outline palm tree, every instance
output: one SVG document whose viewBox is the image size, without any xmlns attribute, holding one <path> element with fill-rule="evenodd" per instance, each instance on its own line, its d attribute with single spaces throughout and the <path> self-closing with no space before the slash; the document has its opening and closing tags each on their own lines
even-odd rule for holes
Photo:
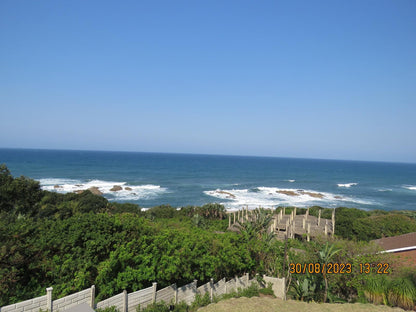
<svg viewBox="0 0 416 312">
<path fill-rule="evenodd" d="M 335 245 L 333 244 L 330 245 L 327 241 L 323 248 L 318 254 L 320 261 L 323 266 L 324 264 L 326 269 L 328 267 L 328 263 L 330 263 L 333 258 L 341 249 L 335 249 Z M 325 284 L 324 302 L 326 302 L 328 294 L 328 281 L 326 273 L 326 270 L 323 271 L 323 276 Z"/>
<path fill-rule="evenodd" d="M 243 222 L 238 221 L 239 226 L 241 232 L 245 232 L 246 235 L 250 238 L 258 238 L 260 239 L 265 238 L 268 240 L 272 239 L 268 234 L 268 230 L 273 217 L 268 211 L 264 209 L 254 210 L 252 215 L 250 219 Z"/>
</svg>

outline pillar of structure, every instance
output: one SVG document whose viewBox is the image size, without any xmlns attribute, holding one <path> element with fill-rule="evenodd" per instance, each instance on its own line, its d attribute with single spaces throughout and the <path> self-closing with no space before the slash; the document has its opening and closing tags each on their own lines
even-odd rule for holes
<svg viewBox="0 0 416 312">
<path fill-rule="evenodd" d="M 320 226 L 321 213 L 321 209 L 319 209 L 318 214 L 318 226 Z"/>
</svg>

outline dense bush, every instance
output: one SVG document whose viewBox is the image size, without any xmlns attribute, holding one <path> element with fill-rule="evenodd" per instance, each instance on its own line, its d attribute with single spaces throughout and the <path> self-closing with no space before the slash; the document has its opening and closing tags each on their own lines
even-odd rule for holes
<svg viewBox="0 0 416 312">
<path fill-rule="evenodd" d="M 401 214 L 390 213 L 390 214 L 381 215 L 377 215 L 359 219 L 354 220 L 352 225 L 352 229 L 357 239 L 367 241 L 384 237 L 394 236 L 412 232 L 416 232 L 416 220 Z"/>
<path fill-rule="evenodd" d="M 43 295 L 46 287 L 53 286 L 55 298 L 82 290 L 95 284 L 98 300 L 117 294 L 125 289 L 129 292 L 150 286 L 155 281 L 161 288 L 174 283 L 182 286 L 196 279 L 202 283 L 223 278 L 229 278 L 245 273 L 286 277 L 293 297 L 303 300 L 326 301 L 354 301 L 373 300 L 369 293 L 372 283 L 371 276 L 356 271 L 360 263 L 391 263 L 387 254 L 378 254 L 376 247 L 365 242 L 370 239 L 416 231 L 416 221 L 411 213 L 389 213 L 381 211 L 366 212 L 356 209 L 336 208 L 336 235 L 347 239 L 329 243 L 318 239 L 309 243 L 290 240 L 286 243 L 278 241 L 267 231 L 271 220 L 269 212 L 264 210 L 256 211 L 256 218 L 241 225 L 238 232 L 226 231 L 228 223 L 224 206 L 217 204 L 208 204 L 201 207 L 191 206 L 178 210 L 168 205 L 158 206 L 143 212 L 138 205 L 130 204 L 109 203 L 106 199 L 86 191 L 81 194 L 60 194 L 41 190 L 37 182 L 24 177 L 13 178 L 7 168 L 3 164 L 0 168 L 0 306 Z M 388 279 L 389 288 L 384 299 L 390 304 L 407 307 L 414 303 L 414 286 L 416 282 L 416 271 L 410 269 L 401 275 L 395 272 Z M 289 263 L 330 263 L 351 263 L 355 270 L 349 274 L 286 274 Z M 322 218 L 331 218 L 333 209 L 322 209 Z M 258 293 L 258 289 L 250 288 L 238 295 Z M 319 207 L 312 207 L 309 214 L 318 215 Z M 177 306 L 178 311 L 190 308 Z M 298 213 L 306 213 L 305 209 L 299 209 Z M 205 303 L 206 298 L 200 298 L 201 303 Z"/>
</svg>

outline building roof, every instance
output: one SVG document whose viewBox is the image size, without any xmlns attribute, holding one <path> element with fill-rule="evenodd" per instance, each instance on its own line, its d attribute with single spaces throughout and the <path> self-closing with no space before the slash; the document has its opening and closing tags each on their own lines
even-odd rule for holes
<svg viewBox="0 0 416 312">
<path fill-rule="evenodd" d="M 412 232 L 412 233 L 405 234 L 397 236 L 392 237 L 388 237 L 374 240 L 372 240 L 382 248 L 388 252 L 396 252 L 416 249 L 416 232 Z"/>
</svg>

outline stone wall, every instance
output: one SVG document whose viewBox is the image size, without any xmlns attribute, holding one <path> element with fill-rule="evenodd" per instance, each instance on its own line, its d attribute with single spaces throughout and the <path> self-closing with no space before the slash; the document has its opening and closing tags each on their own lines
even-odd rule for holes
<svg viewBox="0 0 416 312">
<path fill-rule="evenodd" d="M 52 305 L 53 311 L 59 311 L 61 312 L 71 308 L 82 303 L 85 303 L 94 308 L 94 304 L 93 300 L 95 292 L 95 287 L 91 288 L 87 289 L 70 295 L 53 301 Z M 93 295 L 91 294 L 94 293 Z"/>
<path fill-rule="evenodd" d="M 47 309 L 47 296 L 45 295 L 43 296 L 24 301 L 19 303 L 1 307 L 0 310 L 2 312 L 16 312 L 20 311 L 35 312 L 39 312 L 40 309 L 45 310 Z"/>
<path fill-rule="evenodd" d="M 102 309 L 114 306 L 121 312 L 135 312 L 138 306 L 143 308 L 152 303 L 164 301 L 167 304 L 174 303 L 185 302 L 189 305 L 193 303 L 197 294 L 202 295 L 208 293 L 212 301 L 214 296 L 217 297 L 249 287 L 253 283 L 257 283 L 256 279 L 250 280 L 248 273 L 240 277 L 236 277 L 228 281 L 224 278 L 216 283 L 211 279 L 211 281 L 197 288 L 197 280 L 178 288 L 175 284 L 157 291 L 157 283 L 153 283 L 151 287 L 133 292 L 129 294 L 125 291 L 112 297 L 95 303 L 95 286 L 59 299 L 52 301 L 52 288 L 48 288 L 45 296 L 40 297 L 24 301 L 19 303 L 6 306 L 0 308 L 0 312 L 39 312 L 40 309 L 52 312 L 61 312 L 83 303 L 87 304 L 93 308 Z M 272 288 L 276 297 L 284 299 L 285 283 L 284 279 L 275 278 L 264 276 L 263 278 L 267 284 L 272 282 Z"/>
</svg>

